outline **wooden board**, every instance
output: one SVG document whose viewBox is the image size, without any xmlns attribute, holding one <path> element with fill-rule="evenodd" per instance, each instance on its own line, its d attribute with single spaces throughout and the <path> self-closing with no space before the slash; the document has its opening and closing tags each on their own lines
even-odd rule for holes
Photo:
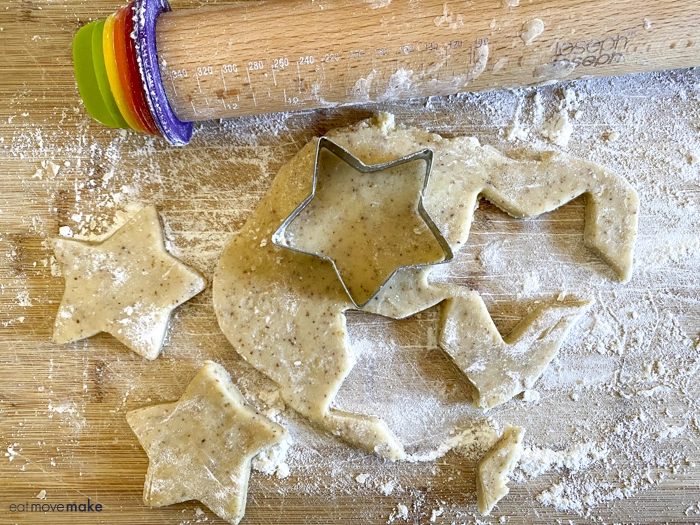
<svg viewBox="0 0 700 525">
<path fill-rule="evenodd" d="M 482 94 L 202 124 L 189 147 L 174 150 L 157 140 L 103 128 L 84 114 L 74 82 L 70 54 L 71 38 L 81 24 L 114 11 L 119 5 L 108 2 L 7 0 L 0 9 L 0 322 L 0 523 L 88 523 L 135 524 L 223 523 L 199 503 L 191 502 L 150 510 L 141 499 L 147 460 L 123 415 L 138 406 L 177 399 L 205 358 L 224 364 L 248 397 L 264 382 L 240 359 L 218 329 L 208 290 L 176 311 L 163 357 L 148 363 L 105 334 L 61 347 L 51 343 L 52 324 L 62 295 L 63 279 L 52 271 L 50 240 L 64 226 L 88 225 L 88 235 L 109 232 L 115 213 L 129 203 L 156 203 L 163 216 L 172 251 L 211 277 L 220 250 L 249 216 L 279 168 L 310 138 L 383 109 L 394 112 L 398 121 L 450 136 L 470 134 L 513 154 L 528 149 L 557 149 L 537 134 L 567 97 L 557 85 L 527 92 Z M 428 523 L 434 510 L 444 509 L 435 523 L 536 523 L 577 522 L 694 523 L 698 521 L 698 447 L 696 343 L 700 326 L 697 224 L 688 226 L 681 218 L 697 213 L 699 171 L 690 154 L 700 154 L 699 70 L 689 70 L 617 80 L 599 80 L 568 86 L 580 111 L 568 152 L 600 162 L 628 177 L 642 197 L 638 267 L 630 285 L 617 284 L 611 271 L 582 245 L 583 203 L 580 199 L 534 221 L 515 221 L 485 202 L 478 210 L 469 245 L 446 277 L 481 292 L 500 330 L 505 334 L 539 301 L 553 301 L 562 292 L 594 295 L 599 304 L 562 349 L 562 354 L 538 386 L 543 400 L 532 405 L 516 400 L 490 414 L 501 424 L 516 423 L 527 427 L 526 443 L 559 450 L 589 440 L 614 446 L 609 457 L 576 474 L 562 469 L 516 484 L 491 518 L 479 518 L 475 508 L 474 455 L 449 453 L 434 464 L 387 464 L 326 437 L 311 450 L 290 455 L 291 477 L 281 480 L 253 472 L 245 524 L 386 523 L 399 504 L 408 505 L 410 523 Z M 439 312 L 437 307 L 400 323 L 358 313 L 348 315 L 353 341 L 377 338 L 377 351 L 406 362 L 406 376 L 376 389 L 434 382 L 436 390 L 453 392 L 453 404 L 468 405 L 470 395 L 459 373 L 433 342 Z M 566 480 L 580 493 L 585 482 L 610 495 L 614 486 L 635 493 L 606 503 L 591 488 L 592 509 L 559 511 L 536 500 L 537 495 Z M 12 503 L 81 503 L 87 498 L 104 506 L 101 514 L 10 513 Z M 356 401 L 370 375 L 380 384 L 384 366 L 363 355 L 349 380 L 345 403 Z M 517 119 L 532 129 L 530 142 L 504 140 L 509 126 Z M 396 480 L 397 489 L 385 496 L 377 484 L 355 482 L 359 473 L 371 473 L 370 480 Z M 631 427 L 642 411 L 658 426 Z M 633 379 L 650 363 L 650 379 Z M 49 160 L 61 168 L 55 177 L 50 175 Z M 680 431 L 662 436 L 673 421 Z M 613 130 L 621 134 L 618 141 L 605 140 Z M 639 326 L 632 317 L 636 313 L 649 325 Z M 406 416 L 423 421 L 407 407 Z"/>
</svg>

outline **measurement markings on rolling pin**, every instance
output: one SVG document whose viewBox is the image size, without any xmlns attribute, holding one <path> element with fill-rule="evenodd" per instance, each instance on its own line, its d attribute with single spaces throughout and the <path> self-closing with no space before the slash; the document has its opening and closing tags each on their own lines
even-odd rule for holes
<svg viewBox="0 0 700 525">
<path fill-rule="evenodd" d="M 176 83 L 175 85 L 175 80 L 185 78 L 189 75 L 186 68 L 179 69 L 171 70 L 171 74 L 169 75 L 175 94 L 177 94 Z"/>
<path fill-rule="evenodd" d="M 258 105 L 254 87 L 251 79 L 250 72 L 253 71 L 263 71 L 264 67 L 264 63 L 263 60 L 254 60 L 248 62 L 248 65 L 246 69 L 246 72 L 254 106 Z"/>
<path fill-rule="evenodd" d="M 233 63 L 229 64 L 222 64 L 220 72 L 224 89 L 224 93 L 228 93 L 228 88 L 226 83 L 225 74 L 238 73 L 238 69 L 237 64 Z"/>
<path fill-rule="evenodd" d="M 205 94 L 202 92 L 200 78 L 201 77 L 209 76 L 214 74 L 213 68 L 210 64 L 205 66 L 197 67 L 195 74 L 197 83 L 200 94 Z"/>
<path fill-rule="evenodd" d="M 298 88 L 298 92 L 301 94 L 304 90 L 304 83 L 309 73 L 312 73 L 307 69 L 305 72 L 305 76 L 303 79 L 301 76 L 301 67 L 305 65 L 309 65 L 314 64 L 315 60 L 314 55 L 306 55 L 300 56 L 297 63 L 298 81 L 299 81 Z M 309 82 L 305 82 L 309 85 L 312 84 Z"/>
<path fill-rule="evenodd" d="M 271 71 L 272 71 L 273 81 L 274 86 L 277 87 L 278 85 L 276 75 L 276 71 L 280 71 L 280 73 L 289 66 L 289 60 L 287 56 L 280 58 L 276 58 L 272 60 Z"/>
<path fill-rule="evenodd" d="M 335 52 L 328 53 L 324 53 L 321 62 L 321 72 L 323 83 L 327 82 L 326 72 L 324 64 L 328 63 L 329 65 L 340 62 L 341 57 L 341 53 Z M 331 85 L 328 86 L 331 87 Z"/>
<path fill-rule="evenodd" d="M 223 108 L 236 114 L 245 114 L 263 108 L 277 107 L 280 103 L 287 107 L 314 107 L 320 101 L 327 105 L 342 101 L 342 93 L 359 101 L 367 101 L 404 96 L 412 90 L 419 96 L 431 81 L 446 82 L 451 78 L 461 77 L 469 80 L 470 69 L 483 59 L 478 48 L 486 43 L 487 39 L 476 39 L 470 47 L 461 38 L 445 41 L 427 39 L 423 41 L 380 42 L 369 48 L 360 48 L 356 43 L 346 50 L 319 49 L 312 53 L 304 52 L 290 54 L 291 50 L 273 51 L 265 57 L 260 56 L 243 61 L 247 67 L 233 61 L 214 65 L 207 64 L 193 69 L 189 76 L 196 78 L 190 90 L 190 103 L 197 116 L 211 114 L 215 107 Z M 174 93 L 182 93 L 182 86 L 187 84 L 187 72 L 183 68 L 169 73 Z M 250 94 L 239 95 L 247 84 Z M 453 90 L 452 84 L 445 89 Z"/>
<path fill-rule="evenodd" d="M 220 76 L 222 81 L 223 91 L 220 99 L 225 109 L 230 110 L 237 110 L 239 106 L 237 102 L 227 102 L 226 98 L 229 96 L 229 88 L 226 82 L 226 75 L 237 75 L 239 72 L 237 63 L 226 63 L 221 65 L 220 70 Z M 238 102 L 240 101 L 238 90 L 234 90 L 236 91 L 235 95 Z"/>
</svg>

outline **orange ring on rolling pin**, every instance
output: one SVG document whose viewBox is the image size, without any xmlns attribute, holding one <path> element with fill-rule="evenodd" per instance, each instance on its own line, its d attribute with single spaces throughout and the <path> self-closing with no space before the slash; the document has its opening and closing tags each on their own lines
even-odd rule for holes
<svg viewBox="0 0 700 525">
<path fill-rule="evenodd" d="M 137 61 L 137 56 L 134 38 L 134 2 L 132 1 L 127 7 L 127 14 L 124 25 L 125 29 L 125 44 L 127 64 L 131 81 L 131 85 L 134 103 L 149 132 L 154 135 L 161 136 L 160 131 L 156 125 L 151 113 L 145 94 L 141 75 Z"/>
<path fill-rule="evenodd" d="M 128 106 L 131 113 L 139 126 L 140 131 L 151 133 L 142 116 L 138 111 L 134 100 L 133 91 L 126 55 L 126 47 L 125 22 L 129 6 L 125 6 L 115 13 L 114 24 L 114 43 L 115 61 L 119 75 L 120 83 Z"/>
<path fill-rule="evenodd" d="M 144 132 L 139 126 L 134 116 L 131 112 L 119 79 L 119 73 L 117 67 L 114 46 L 114 37 L 115 15 L 111 14 L 105 21 L 103 33 L 103 48 L 104 60 L 110 87 L 117 106 L 123 118 L 131 128 L 137 131 Z"/>
</svg>

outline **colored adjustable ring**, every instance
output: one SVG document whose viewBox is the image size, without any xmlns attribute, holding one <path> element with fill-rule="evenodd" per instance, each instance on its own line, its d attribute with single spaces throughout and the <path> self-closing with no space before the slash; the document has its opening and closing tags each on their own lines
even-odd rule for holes
<svg viewBox="0 0 700 525">
<path fill-rule="evenodd" d="M 116 63 L 120 81 L 128 106 L 138 125 L 140 130 L 144 132 L 149 132 L 148 128 L 136 107 L 133 94 L 132 83 L 130 77 L 126 55 L 125 31 L 126 7 L 122 7 L 115 15 L 114 44 Z"/>
<path fill-rule="evenodd" d="M 98 122 L 111 127 L 129 127 L 135 130 L 161 136 L 174 145 L 186 145 L 192 137 L 193 123 L 180 121 L 169 104 L 162 81 L 156 46 L 156 24 L 159 14 L 171 10 L 167 0 L 136 0 L 103 20 L 88 24 L 80 29 L 74 37 L 72 48 L 76 81 L 87 112 Z"/>
<path fill-rule="evenodd" d="M 73 39 L 72 50 L 76 80 L 85 108 L 90 116 L 104 125 L 111 127 L 119 127 L 119 122 L 114 119 L 107 107 L 103 99 L 93 65 L 93 53 L 92 38 L 97 22 L 93 22 L 82 27 Z"/>
<path fill-rule="evenodd" d="M 123 118 L 131 128 L 137 131 L 143 131 L 138 125 L 134 116 L 129 108 L 119 77 L 119 72 L 117 68 L 114 47 L 114 36 L 115 14 L 111 14 L 105 21 L 103 36 L 103 53 L 105 66 L 110 87 L 117 106 Z"/>
<path fill-rule="evenodd" d="M 111 90 L 104 60 L 103 45 L 103 37 L 105 20 L 100 20 L 95 23 L 92 36 L 92 59 L 97 82 L 104 104 L 118 127 L 123 128 L 128 128 L 129 126 L 122 116 Z"/>
<path fill-rule="evenodd" d="M 136 35 L 135 42 L 136 52 L 139 58 L 138 65 L 143 83 L 143 90 L 154 121 L 164 138 L 174 145 L 185 145 L 190 141 L 193 131 L 193 123 L 179 120 L 170 106 L 163 85 L 158 62 L 156 43 L 156 20 L 160 14 L 171 10 L 167 0 L 135 0 L 135 11 L 138 15 L 135 20 L 135 29 Z"/>
<path fill-rule="evenodd" d="M 126 57 L 134 104 L 137 111 L 144 123 L 148 132 L 155 135 L 161 135 L 153 119 L 144 92 L 144 87 L 141 81 L 141 74 L 139 70 L 134 42 L 134 2 L 131 2 L 126 8 L 126 16 L 124 25 L 124 29 L 126 52 Z"/>
</svg>

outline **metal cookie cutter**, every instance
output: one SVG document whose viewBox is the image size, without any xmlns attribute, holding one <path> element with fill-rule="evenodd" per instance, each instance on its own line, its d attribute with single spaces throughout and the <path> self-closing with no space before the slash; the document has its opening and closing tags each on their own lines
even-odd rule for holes
<svg viewBox="0 0 700 525">
<path fill-rule="evenodd" d="M 454 256 L 449 245 L 436 226 L 424 207 L 423 201 L 430 178 L 434 154 L 430 148 L 397 159 L 389 162 L 371 165 L 365 164 L 347 150 L 323 136 L 318 143 L 315 157 L 312 188 L 311 192 L 283 222 L 272 236 L 272 242 L 277 246 L 321 258 L 330 262 L 348 296 L 356 308 L 361 309 L 377 296 L 387 282 L 401 269 L 422 267 L 445 263 L 451 261 Z M 420 192 L 417 209 L 419 214 L 439 245 L 443 253 L 443 258 L 438 261 L 398 266 L 367 300 L 360 304 L 351 292 L 342 275 L 334 259 L 322 253 L 303 250 L 290 245 L 286 236 L 286 230 L 314 198 L 317 186 L 320 154 L 324 148 L 360 173 L 370 173 L 377 172 L 398 166 L 412 161 L 421 160 L 425 161 L 426 167 L 424 183 Z"/>
</svg>

